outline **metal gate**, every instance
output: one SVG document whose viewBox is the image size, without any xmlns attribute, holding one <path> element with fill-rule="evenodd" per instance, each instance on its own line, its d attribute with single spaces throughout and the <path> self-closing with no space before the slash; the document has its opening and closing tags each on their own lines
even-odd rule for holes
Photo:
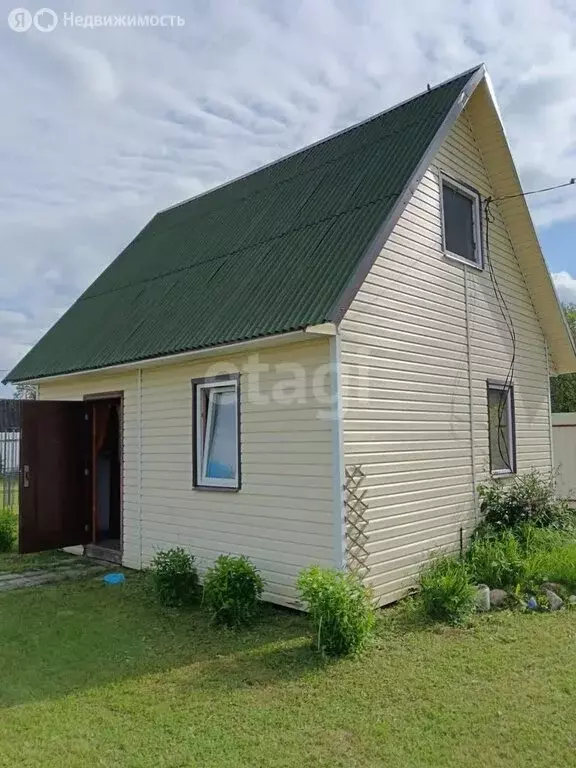
<svg viewBox="0 0 576 768">
<path fill-rule="evenodd" d="M 17 511 L 18 507 L 20 460 L 21 401 L 16 400 L 0 400 L 0 510 L 7 509 Z"/>
</svg>

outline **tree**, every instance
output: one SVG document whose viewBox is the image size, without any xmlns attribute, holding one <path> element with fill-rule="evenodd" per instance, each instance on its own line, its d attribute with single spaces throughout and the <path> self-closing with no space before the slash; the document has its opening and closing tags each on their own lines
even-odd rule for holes
<svg viewBox="0 0 576 768">
<path fill-rule="evenodd" d="M 552 408 L 553 412 L 576 412 L 576 374 L 572 373 L 558 376 L 551 379 L 551 388 Z M 564 309 L 570 329 L 576 340 L 576 304 L 564 305 Z"/>
<path fill-rule="evenodd" d="M 36 385 L 25 383 L 17 383 L 15 387 L 14 399 L 23 400 L 36 400 L 38 397 L 38 393 Z"/>
</svg>

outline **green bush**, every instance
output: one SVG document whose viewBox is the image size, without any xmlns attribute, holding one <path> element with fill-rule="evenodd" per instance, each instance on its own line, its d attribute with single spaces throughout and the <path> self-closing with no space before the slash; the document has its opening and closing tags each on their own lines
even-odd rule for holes
<svg viewBox="0 0 576 768">
<path fill-rule="evenodd" d="M 432 620 L 445 622 L 456 625 L 465 623 L 474 611 L 475 607 L 476 588 L 471 581 L 466 565 L 461 559 L 442 555 L 432 562 L 420 575 L 420 599 L 426 615 Z"/>
<path fill-rule="evenodd" d="M 364 586 L 356 575 L 333 569 L 312 566 L 300 572 L 297 586 L 306 605 L 316 633 L 318 650 L 329 656 L 354 655 L 364 649 L 372 636 L 375 625 L 375 613 L 372 604 L 370 591 Z"/>
<path fill-rule="evenodd" d="M 155 592 L 161 604 L 172 607 L 179 607 L 192 604 L 199 596 L 199 581 L 197 571 L 194 565 L 194 557 L 180 547 L 158 552 L 151 563 L 150 569 Z"/>
<path fill-rule="evenodd" d="M 264 582 L 256 568 L 246 556 L 220 555 L 216 561 L 214 566 L 207 571 L 204 582 L 204 592 L 203 603 L 212 614 L 215 621 L 230 627 L 238 627 L 249 622 L 254 617 L 264 586 Z"/>
<path fill-rule="evenodd" d="M 556 480 L 554 475 L 533 470 L 523 475 L 515 477 L 511 482 L 494 481 L 488 484 L 480 485 L 478 490 L 481 500 L 481 508 L 486 526 L 495 530 L 512 529 L 528 523 L 541 527 L 568 528 L 574 524 L 575 515 L 567 503 L 557 498 L 555 491 Z"/>
<path fill-rule="evenodd" d="M 14 514 L 9 510 L 2 510 L 0 513 L 0 553 L 8 553 L 14 550 L 16 540 L 16 519 Z"/>
</svg>

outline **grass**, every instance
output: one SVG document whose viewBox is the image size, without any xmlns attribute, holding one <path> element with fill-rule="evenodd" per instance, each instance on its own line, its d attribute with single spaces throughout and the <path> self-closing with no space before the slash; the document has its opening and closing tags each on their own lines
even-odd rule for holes
<svg viewBox="0 0 576 768">
<path fill-rule="evenodd" d="M 0 573 L 20 573 L 28 569 L 45 568 L 49 568 L 54 565 L 60 564 L 68 560 L 72 563 L 77 562 L 77 558 L 61 551 L 57 550 L 25 555 L 20 555 L 16 553 L 0 554 Z"/>
<path fill-rule="evenodd" d="M 574 714 L 576 613 L 522 615 L 503 612 L 475 620 L 469 629 L 419 627 L 410 617 L 409 604 L 383 612 L 376 646 L 364 659 L 327 663 L 312 652 L 306 617 L 267 607 L 256 627 L 235 633 L 214 628 L 200 611 L 184 612 L 160 608 L 151 598 L 141 574 L 130 574 L 123 587 L 105 587 L 99 580 L 0 594 L 0 765 L 40 768 L 94 766 L 133 768 L 243 767 L 322 767 L 455 768 L 481 766 L 573 766 L 576 756 Z"/>
<path fill-rule="evenodd" d="M 11 504 L 8 508 L 14 511 L 15 514 L 17 514 L 18 508 L 18 493 L 19 491 L 17 483 L 12 482 Z M 0 508 L 5 508 L 3 507 L 4 499 L 4 493 L 6 480 L 0 477 Z"/>
<path fill-rule="evenodd" d="M 496 536 L 488 536 L 473 541 L 466 555 L 466 560 L 470 578 L 476 583 L 484 583 L 493 588 L 513 589 L 517 585 L 526 590 L 531 591 L 544 581 L 560 582 L 569 592 L 576 588 L 576 542 L 573 534 L 550 529 L 539 529 L 531 525 L 515 532 L 503 530 Z"/>
<path fill-rule="evenodd" d="M 16 553 L 4 553 L 0 554 L 0 573 L 12 572 L 19 573 L 25 570 L 37 568 L 48 568 L 65 560 L 72 557 L 61 551 L 56 550 L 35 554 L 31 554 L 22 556 Z M 15 527 L 17 529 L 18 504 L 15 499 L 14 507 L 7 508 L 14 515 Z M 0 477 L 0 514 L 8 510 L 1 506 L 2 501 L 3 481 Z"/>
</svg>

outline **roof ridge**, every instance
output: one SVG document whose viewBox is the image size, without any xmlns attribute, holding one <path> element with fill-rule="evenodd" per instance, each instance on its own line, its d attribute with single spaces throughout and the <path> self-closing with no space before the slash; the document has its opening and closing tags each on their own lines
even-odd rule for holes
<svg viewBox="0 0 576 768">
<path fill-rule="evenodd" d="M 239 181 L 250 177 L 264 170 L 282 162 L 303 152 L 326 143 L 335 138 L 381 117 L 409 103 L 449 85 L 456 80 L 469 76 L 485 66 L 483 62 L 434 86 L 396 103 L 377 113 L 309 144 L 303 146 L 291 152 L 217 185 L 197 194 L 159 210 L 156 215 L 166 213 L 231 185 Z"/>
</svg>

